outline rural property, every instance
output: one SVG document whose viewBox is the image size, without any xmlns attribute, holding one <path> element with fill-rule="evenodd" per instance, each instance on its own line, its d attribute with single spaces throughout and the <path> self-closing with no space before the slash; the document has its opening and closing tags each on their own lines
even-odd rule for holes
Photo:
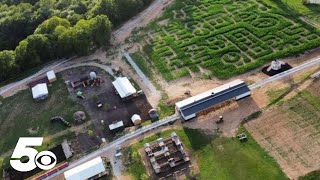
<svg viewBox="0 0 320 180">
<path fill-rule="evenodd" d="M 181 180 L 187 179 L 198 180 L 320 180 L 320 0 L 2 0 L 0 6 L 0 179 L 9 180 Z"/>
</svg>

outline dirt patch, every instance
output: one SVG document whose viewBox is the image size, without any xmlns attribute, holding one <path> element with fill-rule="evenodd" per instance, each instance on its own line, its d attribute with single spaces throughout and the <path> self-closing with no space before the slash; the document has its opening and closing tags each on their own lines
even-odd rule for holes
<svg viewBox="0 0 320 180">
<path fill-rule="evenodd" d="M 73 100 L 82 105 L 83 105 L 91 120 L 93 121 L 94 129 L 95 134 L 99 139 L 104 138 L 111 140 L 113 137 L 114 133 L 110 131 L 108 126 L 116 121 L 123 121 L 125 127 L 129 127 L 133 126 L 131 119 L 132 115 L 137 114 L 141 115 L 142 121 L 150 119 L 148 113 L 148 111 L 152 108 L 144 95 L 139 96 L 130 100 L 124 101 L 121 99 L 119 95 L 115 93 L 115 89 L 112 84 L 112 80 L 108 74 L 99 68 L 93 67 L 82 67 L 70 69 L 62 72 L 63 77 L 65 81 L 72 81 L 77 80 L 88 75 L 92 71 L 96 72 L 98 77 L 100 77 L 102 82 L 99 87 L 85 87 L 81 86 L 75 89 L 69 87 L 68 89 Z M 77 98 L 76 94 L 79 90 L 83 92 L 85 99 L 81 99 Z M 103 107 L 99 108 L 96 103 L 100 101 L 103 105 Z M 101 120 L 103 120 L 103 124 L 101 124 Z"/>
<path fill-rule="evenodd" d="M 319 123 L 320 115 L 316 108 L 303 98 L 299 98 L 291 102 L 291 100 L 280 106 L 276 106 L 267 110 L 258 118 L 245 124 L 245 126 L 259 144 L 269 152 L 271 156 L 273 156 L 290 179 L 295 179 L 312 171 L 319 169 L 320 165 L 320 155 L 319 151 L 320 143 L 319 139 L 320 135 Z M 318 80 L 311 83 L 311 86 L 306 88 L 310 93 L 317 92 L 313 94 L 318 96 L 318 87 L 320 87 L 320 82 Z M 301 106 L 303 112 L 297 112 L 296 108 L 300 109 Z M 298 89 L 295 95 L 301 91 Z"/>
<path fill-rule="evenodd" d="M 320 81 L 319 83 L 320 79 L 316 79 L 313 81 L 313 85 L 308 87 L 308 90 L 312 93 L 319 97 L 320 97 Z"/>
<path fill-rule="evenodd" d="M 222 131 L 223 135 L 228 137 L 232 137 L 236 136 L 236 132 L 243 120 L 253 113 L 259 111 L 260 109 L 253 99 L 250 97 L 237 101 L 236 101 L 229 105 L 221 108 L 206 115 L 200 116 L 184 123 L 183 126 L 194 129 L 202 129 L 205 133 L 209 134 L 213 134 Z M 224 122 L 218 125 L 216 122 L 221 114 L 224 118 Z M 216 129 L 219 128 L 219 130 Z"/>
</svg>

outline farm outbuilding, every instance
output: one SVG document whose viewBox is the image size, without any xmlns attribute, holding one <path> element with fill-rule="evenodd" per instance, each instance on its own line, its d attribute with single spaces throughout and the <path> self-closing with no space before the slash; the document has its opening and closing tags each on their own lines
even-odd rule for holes
<svg viewBox="0 0 320 180">
<path fill-rule="evenodd" d="M 49 82 L 51 83 L 57 80 L 55 72 L 52 70 L 50 72 L 49 70 L 46 74 Z"/>
<path fill-rule="evenodd" d="M 112 131 L 114 131 L 120 129 L 124 127 L 124 125 L 123 121 L 119 121 L 117 122 L 116 122 L 112 124 L 109 125 L 109 129 Z"/>
<path fill-rule="evenodd" d="M 213 89 L 192 97 L 176 103 L 176 108 L 180 113 L 184 119 L 184 120 L 188 120 L 192 118 L 196 117 L 197 113 L 199 113 L 216 105 L 226 101 L 234 99 L 234 100 L 238 100 L 247 96 L 250 96 L 251 94 L 250 90 L 245 82 L 241 80 L 236 80 L 234 81 L 233 81 Z"/>
<path fill-rule="evenodd" d="M 74 168 L 67 171 L 64 174 L 66 180 L 83 180 L 91 178 L 100 175 L 98 174 L 103 174 L 106 170 L 102 159 L 101 157 L 97 157 L 97 158 L 91 160 Z"/>
<path fill-rule="evenodd" d="M 39 101 L 47 98 L 49 94 L 48 91 L 47 85 L 46 83 L 43 83 L 39 84 L 33 87 L 32 87 L 31 91 L 32 90 L 33 99 L 36 101 Z"/>
<path fill-rule="evenodd" d="M 136 90 L 128 79 L 129 78 L 123 77 L 117 77 L 119 78 L 115 78 L 117 79 L 111 83 L 114 85 L 114 86 L 116 90 L 120 96 L 121 98 L 125 98 L 130 96 L 136 93 L 137 92 Z"/>
</svg>

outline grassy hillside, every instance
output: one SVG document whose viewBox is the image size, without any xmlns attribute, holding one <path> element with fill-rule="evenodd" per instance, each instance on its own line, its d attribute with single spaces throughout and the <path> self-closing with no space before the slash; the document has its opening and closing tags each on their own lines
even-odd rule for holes
<svg viewBox="0 0 320 180">
<path fill-rule="evenodd" d="M 1 100 L 3 104 L 0 107 L 0 136 L 5 138 L 0 138 L 0 154 L 4 153 L 9 150 L 14 148 L 20 136 L 21 137 L 28 137 L 32 136 L 41 137 L 46 137 L 68 128 L 59 123 L 53 124 L 50 123 L 50 119 L 55 116 L 61 116 L 71 123 L 73 122 L 73 113 L 79 110 L 83 110 L 83 108 L 77 104 L 68 96 L 68 92 L 62 79 L 60 79 L 49 88 L 49 98 L 41 102 L 34 102 L 32 98 L 31 90 L 24 90 L 11 97 Z"/>
</svg>

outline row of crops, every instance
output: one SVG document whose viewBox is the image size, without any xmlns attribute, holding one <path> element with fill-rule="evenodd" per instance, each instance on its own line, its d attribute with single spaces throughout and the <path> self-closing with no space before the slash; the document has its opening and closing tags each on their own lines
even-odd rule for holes
<svg viewBox="0 0 320 180">
<path fill-rule="evenodd" d="M 152 28 L 148 27 L 140 35 L 146 43 L 145 52 L 149 57 L 152 63 L 160 72 L 167 81 L 189 75 L 191 72 L 195 73 L 199 72 L 201 68 L 210 70 L 212 74 L 220 78 L 227 78 L 247 71 L 258 67 L 275 58 L 280 58 L 296 54 L 320 45 L 320 35 L 319 31 L 305 24 L 294 17 L 288 17 L 278 10 L 268 6 L 261 1 L 251 0 L 176 0 L 174 5 L 166 10 L 165 14 L 156 21 L 169 20 L 166 25 L 155 23 L 152 24 Z"/>
</svg>

